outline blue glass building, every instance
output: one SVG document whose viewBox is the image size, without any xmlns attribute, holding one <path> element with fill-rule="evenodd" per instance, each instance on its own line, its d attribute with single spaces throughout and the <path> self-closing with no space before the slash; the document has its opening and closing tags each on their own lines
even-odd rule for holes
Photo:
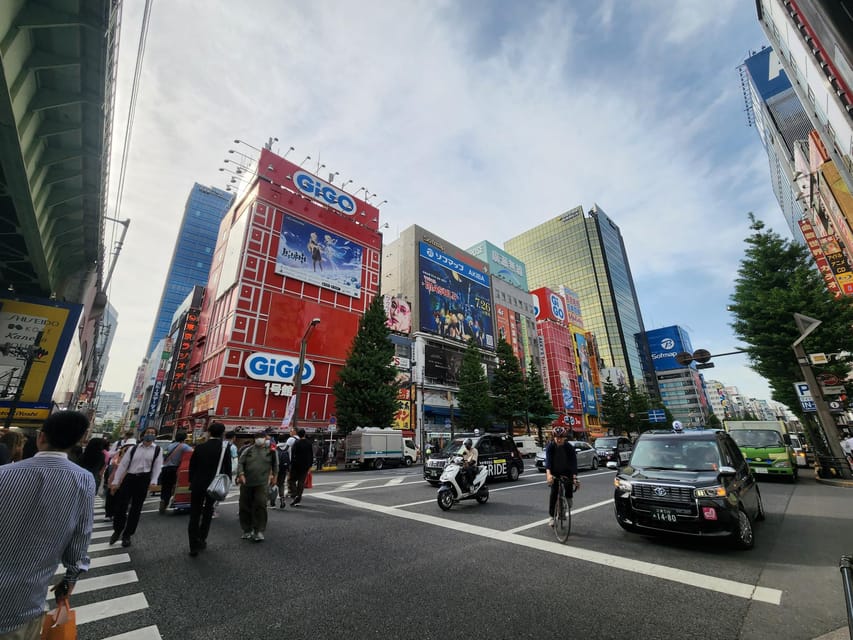
<svg viewBox="0 0 853 640">
<path fill-rule="evenodd" d="M 233 194 L 211 187 L 206 187 L 195 182 L 188 198 L 156 317 L 155 323 L 146 353 L 149 357 L 159 341 L 168 335 L 174 313 L 182 303 L 195 285 L 206 286 L 220 223 L 233 202 Z"/>
</svg>

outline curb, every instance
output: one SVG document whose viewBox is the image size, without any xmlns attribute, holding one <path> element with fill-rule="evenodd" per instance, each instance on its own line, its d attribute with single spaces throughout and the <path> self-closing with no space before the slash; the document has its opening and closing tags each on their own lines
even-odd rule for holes
<svg viewBox="0 0 853 640">
<path fill-rule="evenodd" d="M 816 477 L 816 481 L 821 484 L 832 486 L 847 488 L 853 488 L 853 480 L 837 479 L 832 479 L 820 478 Z"/>
</svg>

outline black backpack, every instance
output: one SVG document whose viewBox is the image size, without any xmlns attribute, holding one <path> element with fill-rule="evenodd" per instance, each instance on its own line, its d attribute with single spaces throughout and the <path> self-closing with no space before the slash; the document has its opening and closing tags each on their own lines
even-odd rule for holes
<svg viewBox="0 0 853 640">
<path fill-rule="evenodd" d="M 289 448 L 277 448 L 279 469 L 288 468 L 290 464 L 290 457 Z"/>
</svg>

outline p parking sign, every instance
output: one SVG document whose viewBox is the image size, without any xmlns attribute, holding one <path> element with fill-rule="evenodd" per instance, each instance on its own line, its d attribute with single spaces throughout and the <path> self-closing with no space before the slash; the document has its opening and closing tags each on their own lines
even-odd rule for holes
<svg viewBox="0 0 853 640">
<path fill-rule="evenodd" d="M 794 387 L 796 391 L 801 407 L 804 412 L 816 412 L 817 410 L 808 384 L 804 381 L 794 383 Z"/>
</svg>

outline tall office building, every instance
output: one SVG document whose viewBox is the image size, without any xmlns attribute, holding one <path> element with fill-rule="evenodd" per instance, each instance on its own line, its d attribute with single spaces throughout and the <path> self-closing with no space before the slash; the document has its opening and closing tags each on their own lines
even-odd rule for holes
<svg viewBox="0 0 853 640">
<path fill-rule="evenodd" d="M 188 198 L 156 317 L 155 323 L 145 356 L 150 356 L 157 343 L 168 335 L 174 314 L 177 309 L 196 285 L 206 286 L 221 221 L 233 202 L 233 194 L 195 183 Z"/>
<path fill-rule="evenodd" d="M 577 293 L 583 313 L 585 330 L 594 334 L 597 342 L 601 368 L 615 368 L 624 372 L 628 381 L 657 399 L 658 391 L 647 343 L 643 340 L 644 327 L 624 243 L 619 228 L 596 204 L 586 215 L 580 205 L 505 242 L 504 248 L 526 264 L 528 283 L 531 288 L 548 287 L 556 291 L 563 285 Z"/>
</svg>

